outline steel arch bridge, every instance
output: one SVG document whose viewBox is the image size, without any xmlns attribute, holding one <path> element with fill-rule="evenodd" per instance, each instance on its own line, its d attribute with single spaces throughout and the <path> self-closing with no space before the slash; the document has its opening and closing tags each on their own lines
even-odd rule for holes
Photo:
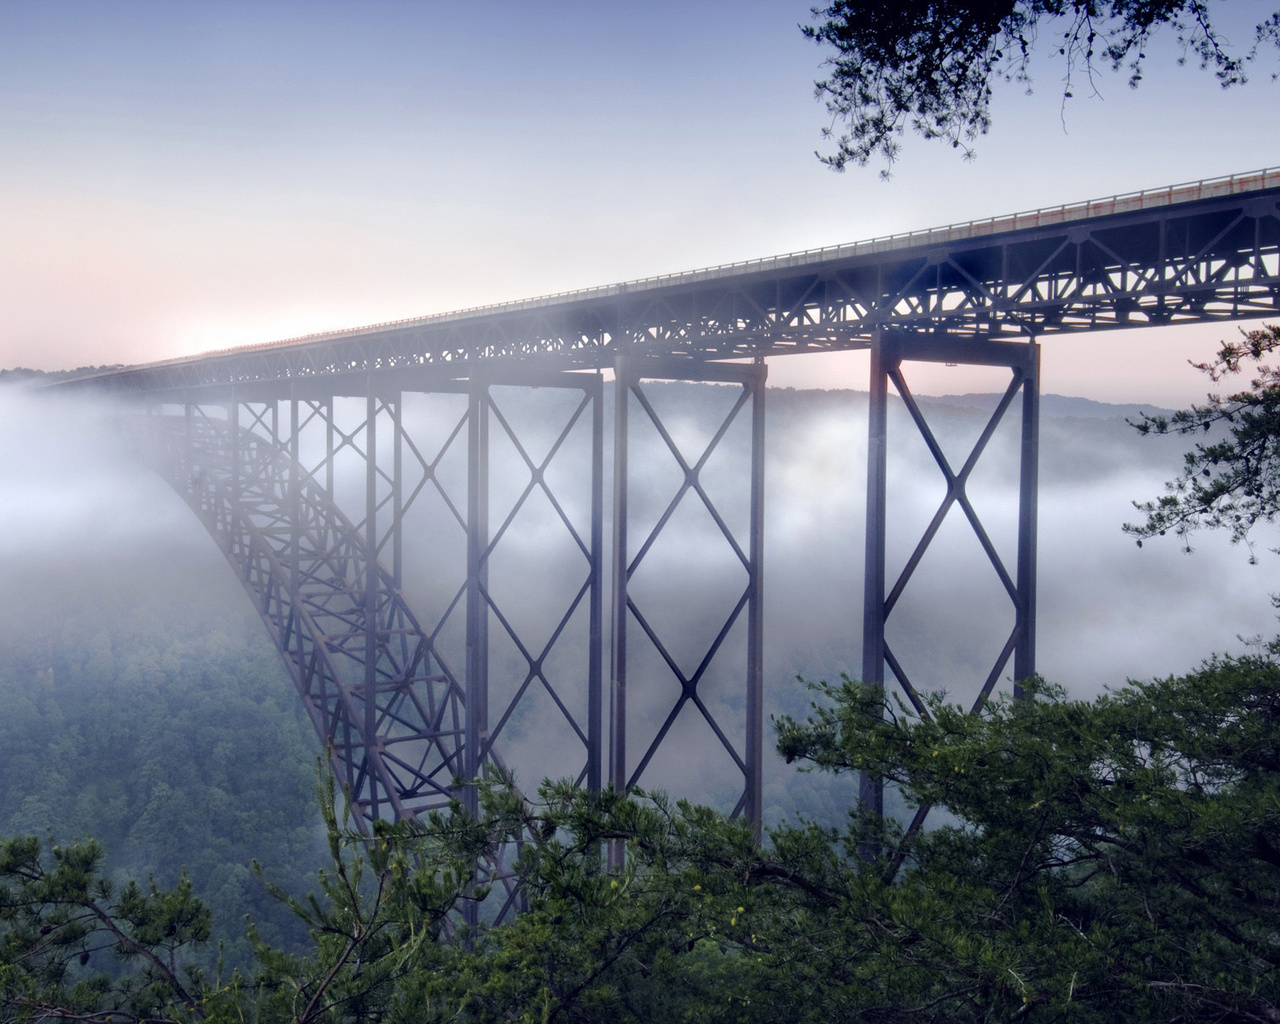
<svg viewBox="0 0 1280 1024">
<path fill-rule="evenodd" d="M 540 700 L 545 744 L 557 747 L 581 785 L 631 787 L 670 752 L 682 719 L 704 722 L 739 785 L 733 809 L 759 823 L 761 814 L 765 357 L 854 349 L 871 350 L 862 679 L 873 686 L 892 679 L 923 714 L 920 694 L 886 636 L 886 623 L 950 512 L 967 521 L 1008 598 L 1013 625 L 977 692 L 982 703 L 1002 677 L 1025 678 L 1035 671 L 1039 338 L 1075 332 L 1255 318 L 1280 314 L 1280 170 L 1268 170 L 813 251 L 116 370 L 60 385 L 109 391 L 146 407 L 160 464 L 226 552 L 278 646 L 360 821 L 417 816 L 475 791 L 455 784 L 497 764 L 525 705 Z M 678 655 L 653 612 L 682 589 L 679 577 L 665 580 L 665 597 L 634 585 L 657 539 L 691 505 L 707 516 L 736 567 L 726 607 L 692 660 Z M 905 366 L 914 360 L 1007 368 L 1009 382 L 986 428 L 961 464 L 950 461 L 910 391 Z M 887 407 L 892 384 L 937 464 L 946 494 L 904 565 L 887 564 Z M 965 489 L 996 428 L 1016 410 L 1020 432 L 1016 559 L 1006 565 Z M 535 501 L 566 552 L 564 594 L 500 592 L 492 574 Z M 423 618 L 408 603 L 404 552 L 413 541 L 412 515 L 430 499 L 440 510 L 429 544 L 455 552 L 456 577 L 443 604 Z M 722 418 L 693 451 L 682 447 L 650 396 L 654 381 L 717 381 L 735 389 Z M 629 463 L 635 427 L 655 430 L 679 480 L 674 494 L 651 495 Z M 706 482 L 707 464 L 733 430 L 747 438 L 744 473 L 731 510 Z M 705 700 L 700 684 L 733 647 L 743 696 L 732 716 Z M 538 424 L 542 446 L 529 443 L 500 400 L 511 390 L 556 398 Z M 513 452 L 519 478 L 494 481 L 489 457 L 496 442 Z M 628 720 L 628 701 L 658 694 L 658 725 Z M 538 604 L 552 623 L 534 636 L 521 626 L 520 604 Z M 413 407 L 426 402 L 444 409 L 427 437 L 416 428 Z M 634 505 L 656 501 L 658 513 L 639 530 Z M 612 395 L 612 447 L 605 452 L 605 401 Z M 513 652 L 497 671 L 490 658 L 499 641 Z M 880 805 L 875 780 L 864 780 L 863 799 Z"/>
</svg>

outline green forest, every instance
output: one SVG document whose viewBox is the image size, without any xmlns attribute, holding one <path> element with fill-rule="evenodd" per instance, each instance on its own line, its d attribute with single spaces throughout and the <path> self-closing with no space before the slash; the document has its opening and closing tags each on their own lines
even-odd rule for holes
<svg viewBox="0 0 1280 1024">
<path fill-rule="evenodd" d="M 316 739 L 278 657 L 251 609 L 241 616 L 173 605 L 161 619 L 154 609 L 135 606 L 110 614 L 103 603 L 91 622 L 72 615 L 58 630 L 56 643 L 38 630 L 8 636 L 0 664 L 0 733 L 5 785 L 0 791 L 0 835 L 30 834 L 65 841 L 91 836 L 107 851 L 101 866 L 105 878 L 177 883 L 184 870 L 199 881 L 200 895 L 211 909 L 230 961 L 247 965 L 250 952 L 241 921 L 249 913 L 275 941 L 299 941 L 306 934 L 268 896 L 249 865 L 256 857 L 274 880 L 291 891 L 306 892 L 323 852 L 323 833 L 314 795 Z"/>
</svg>

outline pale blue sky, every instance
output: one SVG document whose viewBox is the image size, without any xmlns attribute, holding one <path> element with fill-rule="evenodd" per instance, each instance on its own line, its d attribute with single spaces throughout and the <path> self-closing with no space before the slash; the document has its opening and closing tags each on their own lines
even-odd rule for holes
<svg viewBox="0 0 1280 1024">
<path fill-rule="evenodd" d="M 1059 66 L 1038 62 L 1033 96 L 1012 85 L 996 93 L 993 130 L 967 164 L 945 147 L 910 140 L 890 183 L 870 168 L 834 175 L 813 157 L 826 116 L 811 94 L 822 53 L 799 34 L 808 2 L 565 3 L 301 2 L 3 0 L 0 23 L 0 364 L 56 368 L 86 363 L 136 362 L 808 248 L 1280 164 L 1279 92 L 1270 55 L 1245 88 L 1222 92 L 1207 72 L 1177 67 L 1172 38 L 1153 45 L 1147 80 L 1136 93 L 1110 74 L 1062 108 Z M 1107 399 L 1183 403 L 1205 390 L 1184 359 L 1208 354 L 1221 328 L 1106 334 L 1046 342 L 1045 390 Z M 781 360 L 770 372 L 775 384 L 861 386 L 864 363 L 848 358 Z M 1214 3 L 1242 43 L 1270 5 L 1257 0 Z M 922 390 L 968 391 L 982 383 L 955 372 Z"/>
</svg>

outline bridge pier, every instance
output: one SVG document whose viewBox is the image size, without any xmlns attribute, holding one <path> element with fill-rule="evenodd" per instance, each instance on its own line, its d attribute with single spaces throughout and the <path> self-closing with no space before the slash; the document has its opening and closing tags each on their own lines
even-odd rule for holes
<svg viewBox="0 0 1280 1024">
<path fill-rule="evenodd" d="M 675 759 L 689 752 L 676 749 L 672 730 L 682 715 L 700 715 L 743 783 L 731 813 L 748 817 L 759 833 L 762 818 L 764 443 L 766 365 L 758 358 L 750 364 L 704 363 L 620 354 L 615 361 L 610 742 L 609 781 L 619 791 L 638 785 L 660 750 Z M 730 612 L 694 665 L 682 664 L 654 620 L 651 605 L 648 616 L 633 592 L 632 580 L 684 499 L 699 499 L 745 574 L 745 583 Z M 704 449 L 690 457 L 677 444 L 645 391 L 645 381 L 708 381 L 739 386 L 738 397 Z M 631 506 L 630 425 L 633 402 L 645 420 L 655 428 L 676 465 L 683 481 L 649 532 L 635 544 L 630 532 Z M 704 485 L 703 471 L 733 424 L 749 405 L 750 411 L 746 538 L 732 530 Z M 745 720 L 740 748 L 732 737 L 738 727 L 724 721 L 699 687 L 745 611 Z M 647 695 L 660 690 L 673 696 L 657 730 L 641 739 L 638 755 L 629 746 L 628 697 L 636 692 L 637 681 L 630 676 L 635 645 L 629 628 L 635 624 L 664 668 L 638 681 Z M 676 578 L 668 589 L 675 597 L 687 580 Z"/>
<path fill-rule="evenodd" d="M 1023 343 L 880 331 L 872 338 L 871 349 L 863 632 L 862 683 L 884 693 L 887 671 L 919 715 L 930 717 L 922 696 L 886 638 L 886 623 L 950 511 L 961 510 L 1010 600 L 1013 612 L 1013 627 L 981 685 L 971 710 L 977 712 L 987 700 L 1012 659 L 1015 696 L 1020 693 L 1019 682 L 1035 674 L 1036 562 L 1039 425 L 1039 346 L 1033 338 Z M 905 381 L 904 361 L 936 362 L 1008 368 L 1011 379 L 974 446 L 957 469 L 947 457 Z M 889 513 L 887 486 L 889 388 L 892 384 L 945 480 L 946 488 L 942 501 L 898 575 L 890 580 L 886 558 L 886 536 Z M 1010 574 L 966 492 L 970 477 L 999 425 L 1020 395 L 1019 492 L 1015 569 Z M 877 815 L 883 814 L 883 788 L 881 779 L 864 773 L 859 783 L 862 805 Z M 919 828 L 929 808 L 923 807 L 910 827 Z"/>
<path fill-rule="evenodd" d="M 498 374 L 476 369 L 466 383 L 467 462 L 465 608 L 467 717 L 466 778 L 476 778 L 488 763 L 504 764 L 495 755 L 503 745 L 502 732 L 520 719 L 524 704 L 540 694 L 551 700 L 569 733 L 583 745 L 583 762 L 575 771 L 579 783 L 598 790 L 602 778 L 603 458 L 603 387 L 600 375 L 510 368 Z M 491 568 L 504 540 L 509 548 L 519 533 L 517 519 L 534 495 L 543 496 L 570 545 L 583 559 L 585 573 L 556 619 L 538 638 L 523 634 L 508 605 L 519 598 L 549 606 L 546 581 L 519 580 L 516 585 L 533 589 L 531 594 L 511 593 L 516 586 L 505 576 L 506 593 L 500 595 L 491 584 Z M 494 388 L 581 393 L 541 460 L 533 454 L 514 419 L 503 412 Z M 547 476 L 554 460 L 569 457 L 566 443 L 577 429 L 587 432 L 586 466 L 577 466 L 579 477 L 588 480 L 585 503 L 581 494 L 577 518 L 570 512 L 571 501 L 553 488 Z M 509 448 L 502 474 L 516 473 L 522 480 L 503 479 L 510 505 L 500 510 L 494 529 L 491 446 L 497 436 Z M 586 654 L 579 679 L 555 678 L 546 665 L 558 645 L 580 643 Z M 515 653 L 508 656 L 503 680 L 505 687 L 495 721 L 491 720 L 492 628 Z M 586 622 L 575 636 L 567 631 L 584 606 Z M 546 744 L 562 744 L 568 736 L 541 737 Z M 541 780 L 521 776 L 518 781 L 526 786 Z M 523 666 L 511 677 L 513 658 Z M 585 702 L 576 691 L 585 682 Z"/>
</svg>

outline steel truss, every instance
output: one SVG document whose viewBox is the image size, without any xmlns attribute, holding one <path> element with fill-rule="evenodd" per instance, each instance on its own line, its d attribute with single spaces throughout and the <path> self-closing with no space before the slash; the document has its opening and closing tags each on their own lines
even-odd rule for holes
<svg viewBox="0 0 1280 1024">
<path fill-rule="evenodd" d="M 302 468 L 280 441 L 278 409 L 272 403 L 235 402 L 226 406 L 188 405 L 166 432 L 169 477 L 203 521 L 237 572 L 283 656 L 319 736 L 329 749 L 334 769 L 362 828 L 381 817 L 410 817 L 448 804 L 453 776 L 462 764 L 463 693 L 433 656 L 429 640 L 400 596 L 393 575 L 367 554 L 377 546 L 333 502 L 330 489 Z M 292 403 L 291 415 L 296 426 L 299 404 Z M 321 406 L 311 405 L 310 416 L 321 415 Z"/>
<path fill-rule="evenodd" d="M 499 374 L 439 383 L 433 393 L 462 395 L 465 402 L 459 421 L 427 447 L 403 423 L 403 393 L 372 385 L 358 401 L 362 415 L 344 419 L 337 406 L 342 396 L 294 393 L 284 402 L 240 395 L 228 403 L 160 407 L 150 419 L 162 441 L 167 475 L 192 506 L 230 560 L 281 652 L 362 829 L 377 819 L 416 818 L 457 798 L 476 809 L 476 787 L 456 784 L 479 777 L 487 766 L 508 770 L 498 751 L 502 733 L 534 686 L 549 694 L 583 749 L 578 782 L 598 789 L 601 777 L 601 543 L 602 385 L 598 375 L 525 372 L 519 381 L 581 393 L 547 454 L 534 459 L 491 393 Z M 487 585 L 488 566 L 503 540 L 520 533 L 519 514 L 533 492 L 544 494 L 582 558 L 581 581 L 549 637 L 523 638 Z M 428 492 L 435 492 L 460 530 L 451 540 L 466 550 L 466 572 L 434 621 L 424 626 L 405 601 L 402 533 L 406 512 Z M 562 455 L 567 436 L 584 421 L 590 434 L 591 499 L 585 528 L 570 519 L 547 480 L 547 468 Z M 530 481 L 491 532 L 487 473 L 491 423 L 508 436 L 523 460 Z M 526 658 L 527 670 L 489 728 L 488 629 L 492 620 Z M 552 650 L 573 640 L 585 650 L 586 699 L 568 698 L 545 665 Z M 363 466 L 363 496 L 358 517 L 345 514 L 335 493 L 341 482 L 337 465 L 344 454 Z M 465 494 L 454 494 L 438 471 L 442 459 L 456 445 L 466 446 Z M 465 648 L 445 642 L 449 625 L 465 615 Z M 585 627 L 574 615 L 585 607 Z"/>
<path fill-rule="evenodd" d="M 150 420 L 164 439 L 166 471 L 230 559 L 282 653 L 362 828 L 381 818 L 416 817 L 458 798 L 477 811 L 475 787 L 463 785 L 491 765 L 505 772 L 520 768 L 498 754 L 532 696 L 539 695 L 559 713 L 538 742 L 562 747 L 569 738 L 582 752 L 575 781 L 594 790 L 603 782 L 603 385 L 600 375 L 526 369 L 481 368 L 467 380 L 414 381 L 414 396 L 454 398 L 451 414 L 426 438 L 406 422 L 406 392 L 369 378 L 363 395 L 294 384 L 280 401 L 244 388 L 229 402 L 157 406 Z M 675 755 L 673 728 L 689 714 L 705 722 L 730 770 L 743 779 L 731 811 L 760 822 L 762 733 L 764 365 L 706 365 L 700 379 L 736 385 L 737 397 L 701 451 L 683 452 L 646 392 L 646 381 L 689 379 L 688 366 L 662 360 L 621 361 L 614 390 L 613 588 L 609 782 L 621 789 L 641 784 L 654 760 Z M 681 665 L 631 582 L 685 500 L 703 508 L 745 580 L 730 596 L 731 609 L 692 667 Z M 547 593 L 499 592 L 489 578 L 496 555 L 520 533 L 522 511 L 539 495 L 581 562 L 562 608 Z M 432 613 L 421 617 L 407 602 L 405 558 L 405 523 L 433 495 L 446 523 L 430 536 L 431 552 L 465 548 L 465 570 L 438 586 Z M 648 534 L 631 547 L 627 528 L 632 494 L 653 490 L 629 472 L 632 415 L 640 415 L 660 436 L 681 480 Z M 538 418 L 551 439 L 535 454 L 496 393 L 504 388 L 553 390 L 576 396 L 560 421 Z M 722 442 L 735 424 L 750 437 L 746 493 L 714 500 L 702 474 L 712 456 L 730 459 Z M 741 636 L 746 718 L 710 703 L 698 687 Z M 627 681 L 639 642 L 657 653 L 666 669 L 629 678 L 633 692 L 667 694 L 662 722 L 638 723 L 628 753 Z M 550 479 L 575 430 L 589 435 L 588 462 L 569 465 L 561 478 L 590 478 L 585 515 L 570 510 Z M 554 611 L 552 625 L 537 636 L 521 633 L 510 605 L 531 599 Z M 505 465 L 506 504 L 499 507 L 491 488 L 490 448 L 500 436 L 517 459 Z M 495 636 L 518 654 L 519 670 L 504 662 L 498 703 L 491 703 Z M 553 654 L 567 648 L 577 667 L 571 680 L 548 669 Z M 466 459 L 464 485 L 441 470 L 452 451 Z M 746 534 L 731 527 L 727 499 L 746 508 Z M 689 580 L 663 574 L 667 596 L 679 594 Z M 355 466 L 362 487 L 350 487 Z"/>
<path fill-rule="evenodd" d="M 929 710 L 886 638 L 886 623 L 950 512 L 958 508 L 974 535 L 1013 606 L 1013 624 L 970 709 L 976 714 L 986 702 L 1011 661 L 1014 684 L 1035 674 L 1036 562 L 1039 424 L 1039 346 L 1032 340 L 1025 342 L 923 339 L 885 332 L 872 341 L 871 359 L 862 676 L 862 684 L 884 691 L 886 667 L 919 716 L 930 719 Z M 906 383 L 902 364 L 907 361 L 959 362 L 1009 368 L 1011 379 L 970 452 L 958 467 L 948 459 Z M 886 558 L 886 531 L 889 519 L 887 484 L 888 443 L 887 414 L 890 382 L 898 394 L 941 473 L 946 487 L 941 503 L 896 578 L 890 576 Z M 1001 558 L 967 493 L 967 483 L 999 425 L 1020 396 L 1021 424 L 1016 563 L 1011 571 Z M 864 774 L 860 787 L 861 800 L 877 814 L 883 814 L 883 793 L 880 779 Z M 930 808 L 921 806 L 909 828 L 919 828 Z"/>
<path fill-rule="evenodd" d="M 534 359 L 545 365 L 609 368 L 621 351 L 701 362 L 803 352 L 868 348 L 879 329 L 983 339 L 1268 316 L 1280 312 L 1280 170 L 1127 197 L 607 287 L 132 368 L 87 378 L 105 387 L 152 391 L 329 377 L 354 373 L 451 367 L 461 374 L 483 362 Z"/>
</svg>

